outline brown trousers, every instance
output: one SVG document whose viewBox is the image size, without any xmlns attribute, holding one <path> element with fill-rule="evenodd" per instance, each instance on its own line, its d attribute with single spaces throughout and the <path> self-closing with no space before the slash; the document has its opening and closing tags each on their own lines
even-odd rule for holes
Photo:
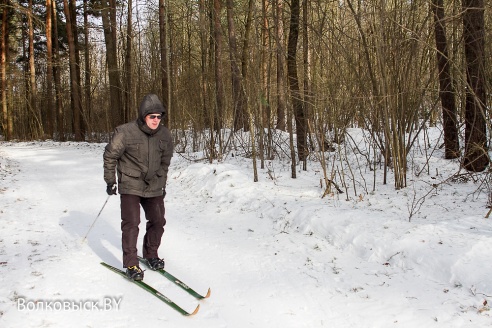
<svg viewBox="0 0 492 328">
<path fill-rule="evenodd" d="M 137 243 L 139 231 L 140 217 L 140 204 L 145 212 L 146 221 L 146 232 L 143 241 L 143 258 L 153 258 L 158 257 L 158 251 L 166 222 L 165 217 L 165 211 L 163 197 L 159 196 L 150 198 L 146 198 L 134 195 L 124 194 L 120 194 L 121 204 L 121 219 L 123 262 L 123 267 L 127 268 L 131 266 L 138 265 L 137 250 Z"/>
</svg>

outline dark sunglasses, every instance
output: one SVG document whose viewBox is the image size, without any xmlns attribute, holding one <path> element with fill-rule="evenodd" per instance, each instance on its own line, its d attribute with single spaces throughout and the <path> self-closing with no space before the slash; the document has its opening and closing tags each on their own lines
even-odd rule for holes
<svg viewBox="0 0 492 328">
<path fill-rule="evenodd" d="M 156 118 L 160 120 L 162 119 L 162 115 L 149 115 L 150 120 L 151 119 L 155 119 Z"/>
</svg>

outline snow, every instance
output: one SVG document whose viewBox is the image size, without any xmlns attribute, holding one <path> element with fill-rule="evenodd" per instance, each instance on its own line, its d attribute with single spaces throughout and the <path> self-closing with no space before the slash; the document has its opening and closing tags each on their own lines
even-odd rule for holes
<svg viewBox="0 0 492 328">
<path fill-rule="evenodd" d="M 443 160 L 439 148 L 430 154 L 419 150 L 411 154 L 407 189 L 395 190 L 389 174 L 387 185 L 382 185 L 382 172 L 378 166 L 376 190 L 372 191 L 373 173 L 361 157 L 352 152 L 336 164 L 340 168 L 350 162 L 353 173 L 346 193 L 322 195 L 320 163 L 309 160 L 307 171 L 297 170 L 297 179 L 290 179 L 290 162 L 282 157 L 266 162 L 266 169 L 259 169 L 259 182 L 253 182 L 252 159 L 230 154 L 224 161 L 208 164 L 200 153 L 175 154 L 170 167 L 166 200 L 167 223 L 160 254 L 166 261 L 166 269 L 200 293 L 212 290 L 211 298 L 198 301 L 158 274 L 147 270 L 144 280 L 190 312 L 200 303 L 200 311 L 194 317 L 185 317 L 146 292 L 100 265 L 102 261 L 121 268 L 119 196 L 111 196 L 93 227 L 89 230 L 107 198 L 102 173 L 102 155 L 105 143 L 0 142 L 0 327 L 127 327 L 135 325 L 149 327 L 233 327 L 491 327 L 492 321 L 488 300 L 492 297 L 491 252 L 492 246 L 492 219 L 485 219 L 488 193 L 480 191 L 480 179 L 454 180 L 449 178 L 460 169 L 457 161 Z M 364 153 L 364 138 L 359 130 L 351 130 L 353 140 Z M 142 212 L 140 246 L 146 221 Z M 336 153 L 326 153 L 331 162 Z"/>
</svg>

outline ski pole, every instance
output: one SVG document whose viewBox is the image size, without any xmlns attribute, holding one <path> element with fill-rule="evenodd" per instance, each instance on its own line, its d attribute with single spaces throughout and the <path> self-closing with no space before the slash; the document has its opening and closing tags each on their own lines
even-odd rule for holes
<svg viewBox="0 0 492 328">
<path fill-rule="evenodd" d="M 101 213 L 106 205 L 108 201 L 111 196 L 112 195 L 108 195 L 108 196 L 102 207 L 97 216 L 95 219 L 87 232 L 82 241 L 83 242 L 85 241 L 88 235 L 95 224 Z"/>
</svg>

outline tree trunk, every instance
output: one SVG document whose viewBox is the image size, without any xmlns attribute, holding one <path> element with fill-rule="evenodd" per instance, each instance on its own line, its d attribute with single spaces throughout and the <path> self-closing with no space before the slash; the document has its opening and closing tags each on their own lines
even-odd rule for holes
<svg viewBox="0 0 492 328">
<path fill-rule="evenodd" d="M 170 97 L 170 90 L 169 83 L 170 85 L 169 75 L 170 77 L 169 62 L 168 46 L 167 37 L 167 15 L 166 0 L 159 0 L 159 15 L 160 37 L 161 69 L 161 78 L 162 90 L 163 106 L 167 109 L 168 115 L 164 124 L 169 127 L 171 114 L 170 109 L 171 100 Z"/>
<path fill-rule="evenodd" d="M 106 49 L 106 58 L 108 70 L 110 97 L 110 112 L 109 112 L 111 123 L 110 130 L 123 123 L 122 101 L 120 76 L 117 57 L 116 22 L 116 0 L 105 0 L 101 2 L 102 7 L 101 12 L 104 34 Z"/>
<path fill-rule="evenodd" d="M 299 33 L 299 19 L 300 9 L 299 0 L 291 0 L 291 12 L 290 27 L 288 39 L 288 50 L 287 63 L 288 79 L 291 95 L 293 109 L 296 126 L 297 145 L 298 151 L 298 157 L 300 161 L 304 161 L 307 157 L 306 136 L 306 124 L 302 98 L 301 97 L 297 71 L 297 45 Z"/>
<path fill-rule="evenodd" d="M 53 138 L 54 129 L 53 124 L 53 111 L 54 105 L 52 96 L 53 92 L 53 80 L 52 49 L 53 51 L 52 44 L 52 0 L 46 0 L 46 45 L 47 49 L 46 58 L 47 63 L 46 72 L 46 88 L 47 98 L 46 121 L 46 132 L 49 138 Z"/>
<path fill-rule="evenodd" d="M 303 75 L 304 107 L 306 130 L 309 125 L 309 121 L 312 117 L 311 113 L 312 111 L 313 97 L 312 97 L 310 80 L 311 76 L 311 63 L 309 42 L 308 27 L 308 0 L 303 0 L 302 3 L 303 20 L 302 23 L 302 37 L 303 59 Z M 311 138 L 312 134 L 308 134 L 311 145 L 311 149 L 315 149 L 313 148 L 314 143 Z M 307 162 L 305 157 L 303 164 L 303 168 L 306 169 Z M 307 145 L 308 140 L 306 138 L 306 149 L 310 148 Z"/>
<path fill-rule="evenodd" d="M 88 4 L 88 0 L 83 0 L 84 12 L 84 37 L 85 45 L 84 60 L 85 64 L 84 83 L 85 111 L 84 109 L 87 125 L 87 129 L 89 133 L 94 130 L 92 119 L 92 107 L 91 84 L 91 73 L 90 52 L 89 39 Z"/>
<path fill-rule="evenodd" d="M 209 127 L 211 124 L 209 120 L 210 116 L 210 109 L 207 105 L 208 84 L 207 71 L 208 73 L 207 64 L 208 63 L 207 56 L 208 52 L 207 41 L 207 30 L 206 7 L 205 0 L 199 0 L 199 17 L 200 53 L 201 57 L 200 68 L 201 68 L 200 75 L 200 90 L 201 94 L 200 99 L 201 111 L 204 125 Z"/>
<path fill-rule="evenodd" d="M 68 0 L 63 0 L 64 8 L 64 12 L 67 20 L 66 25 L 67 36 L 68 40 L 69 52 L 70 80 L 71 89 L 73 106 L 73 130 L 74 136 L 76 141 L 83 141 L 83 136 L 81 128 L 81 101 L 80 85 L 78 84 L 77 73 L 77 65 L 75 45 L 74 39 L 75 35 L 72 29 L 71 15 L 69 7 Z"/>
<path fill-rule="evenodd" d="M 459 157 L 459 143 L 458 134 L 455 96 L 455 92 L 450 71 L 450 65 L 448 57 L 448 50 L 444 20 L 444 13 L 443 0 L 433 0 L 431 5 L 434 18 L 435 35 L 437 52 L 437 62 L 439 78 L 440 94 L 442 109 L 444 135 L 445 155 L 445 159 L 453 159 Z"/>
<path fill-rule="evenodd" d="M 60 65 L 60 54 L 58 36 L 58 30 L 57 19 L 53 19 L 53 39 L 52 37 L 54 50 L 53 55 L 53 73 L 55 85 L 55 94 L 56 112 L 57 132 L 59 141 L 66 141 L 66 135 L 64 127 L 64 112 L 62 103 L 62 99 Z M 56 7 L 55 2 L 52 2 L 52 17 L 57 17 L 56 12 Z"/>
<path fill-rule="evenodd" d="M 214 128 L 218 133 L 218 138 L 219 148 L 221 148 L 221 134 L 222 124 L 224 109 L 224 91 L 222 55 L 222 44 L 221 21 L 221 13 L 222 7 L 221 0 L 214 0 L 214 46 L 215 78 L 216 88 L 215 92 L 216 106 Z"/>
<path fill-rule="evenodd" d="M 463 7 L 464 41 L 466 64 L 467 85 L 466 92 L 465 127 L 465 153 L 463 165 L 468 170 L 474 172 L 481 172 L 486 168 L 489 162 L 486 143 L 486 104 L 485 81 L 485 57 L 484 48 L 485 42 L 484 35 L 485 31 L 484 18 L 484 4 L 483 0 L 463 0 L 462 5 Z"/>
<path fill-rule="evenodd" d="M 245 113 L 246 101 L 246 96 L 244 90 L 243 82 L 238 63 L 237 49 L 236 32 L 234 21 L 234 0 L 227 0 L 227 13 L 228 27 L 230 51 L 231 71 L 233 107 L 234 129 L 236 131 L 244 128 L 246 121 Z"/>
<path fill-rule="evenodd" d="M 268 16 L 267 0 L 262 0 L 261 34 L 260 73 L 260 86 L 261 84 L 260 94 L 261 100 L 259 104 L 259 108 L 260 112 L 259 117 L 259 121 L 261 129 L 260 132 L 260 154 L 263 160 L 263 149 L 264 139 L 262 135 L 265 128 L 269 127 L 268 112 L 269 108 L 268 103 L 268 60 L 270 51 L 269 46 L 269 24 L 267 16 Z"/>
<path fill-rule="evenodd" d="M 260 71 L 260 97 L 261 97 L 258 108 L 259 109 L 258 120 L 260 128 L 259 130 L 258 143 L 260 162 L 260 168 L 264 170 L 265 158 L 266 153 L 265 148 L 265 129 L 271 130 L 269 124 L 270 118 L 269 111 L 270 109 L 268 97 L 268 65 L 270 49 L 269 49 L 269 25 L 267 17 L 267 0 L 262 0 L 261 36 L 261 40 Z"/>
<path fill-rule="evenodd" d="M 81 76 L 80 53 L 80 47 L 78 35 L 77 16 L 77 7 L 76 0 L 69 0 L 69 6 L 71 17 L 72 30 L 74 46 L 75 58 L 75 72 L 76 84 L 78 87 L 78 99 L 73 100 L 74 103 L 79 102 L 80 105 L 74 106 L 74 112 L 78 106 L 79 113 L 80 114 L 76 115 L 79 121 L 78 124 L 80 128 L 80 136 L 81 140 L 85 140 L 86 132 L 86 121 L 82 104 L 82 91 Z M 75 114 L 74 117 L 75 120 Z"/>
<path fill-rule="evenodd" d="M 9 44 L 8 40 L 9 36 L 9 23 L 8 19 L 9 5 L 9 0 L 3 0 L 2 3 L 3 7 L 2 14 L 2 24 L 1 47 L 1 91 L 2 113 L 2 132 L 4 136 L 5 140 L 11 140 L 13 132 L 13 127 L 9 119 L 13 115 L 9 115 L 8 107 L 7 102 L 8 97 L 7 97 L 9 88 L 8 84 L 7 73 L 7 64 Z"/>
<path fill-rule="evenodd" d="M 254 0 L 248 0 L 248 8 L 246 20 L 242 49 L 241 66 L 241 71 L 244 81 L 248 80 L 249 59 L 250 51 L 250 37 L 252 26 L 252 17 L 254 5 Z M 245 112 L 248 112 L 248 116 L 251 110 L 251 106 L 246 99 L 246 106 L 247 108 Z M 244 131 L 249 131 L 252 125 L 248 124 L 244 124 Z M 243 86 L 246 87 L 246 85 Z"/>
<path fill-rule="evenodd" d="M 33 138 L 38 138 L 43 137 L 44 131 L 43 133 L 42 118 L 40 112 L 40 106 L 38 106 L 38 98 L 37 91 L 35 66 L 34 49 L 34 39 L 33 12 L 32 7 L 33 5 L 32 0 L 29 0 L 28 5 L 28 11 L 27 15 L 28 21 L 28 28 L 29 50 L 29 86 L 28 95 L 30 112 L 29 113 L 29 119 L 31 122 L 30 133 Z"/>
<path fill-rule="evenodd" d="M 136 105 L 134 101 L 135 93 L 133 89 L 133 71 L 132 64 L 133 60 L 132 56 L 133 42 L 133 27 L 132 29 L 133 21 L 133 0 L 128 0 L 127 11 L 127 25 L 126 38 L 125 61 L 125 77 L 124 81 L 125 87 L 124 92 L 125 106 L 125 116 L 124 120 L 127 122 L 136 118 Z"/>
<path fill-rule="evenodd" d="M 286 107 L 285 90 L 285 62 L 284 58 L 285 54 L 284 49 L 284 39 L 283 18 L 282 20 L 283 11 L 282 6 L 283 2 L 278 0 L 273 0 L 273 7 L 275 30 L 276 55 L 277 63 L 277 68 L 276 72 L 277 76 L 277 114 L 276 129 L 283 131 L 286 131 L 285 116 Z"/>
</svg>

